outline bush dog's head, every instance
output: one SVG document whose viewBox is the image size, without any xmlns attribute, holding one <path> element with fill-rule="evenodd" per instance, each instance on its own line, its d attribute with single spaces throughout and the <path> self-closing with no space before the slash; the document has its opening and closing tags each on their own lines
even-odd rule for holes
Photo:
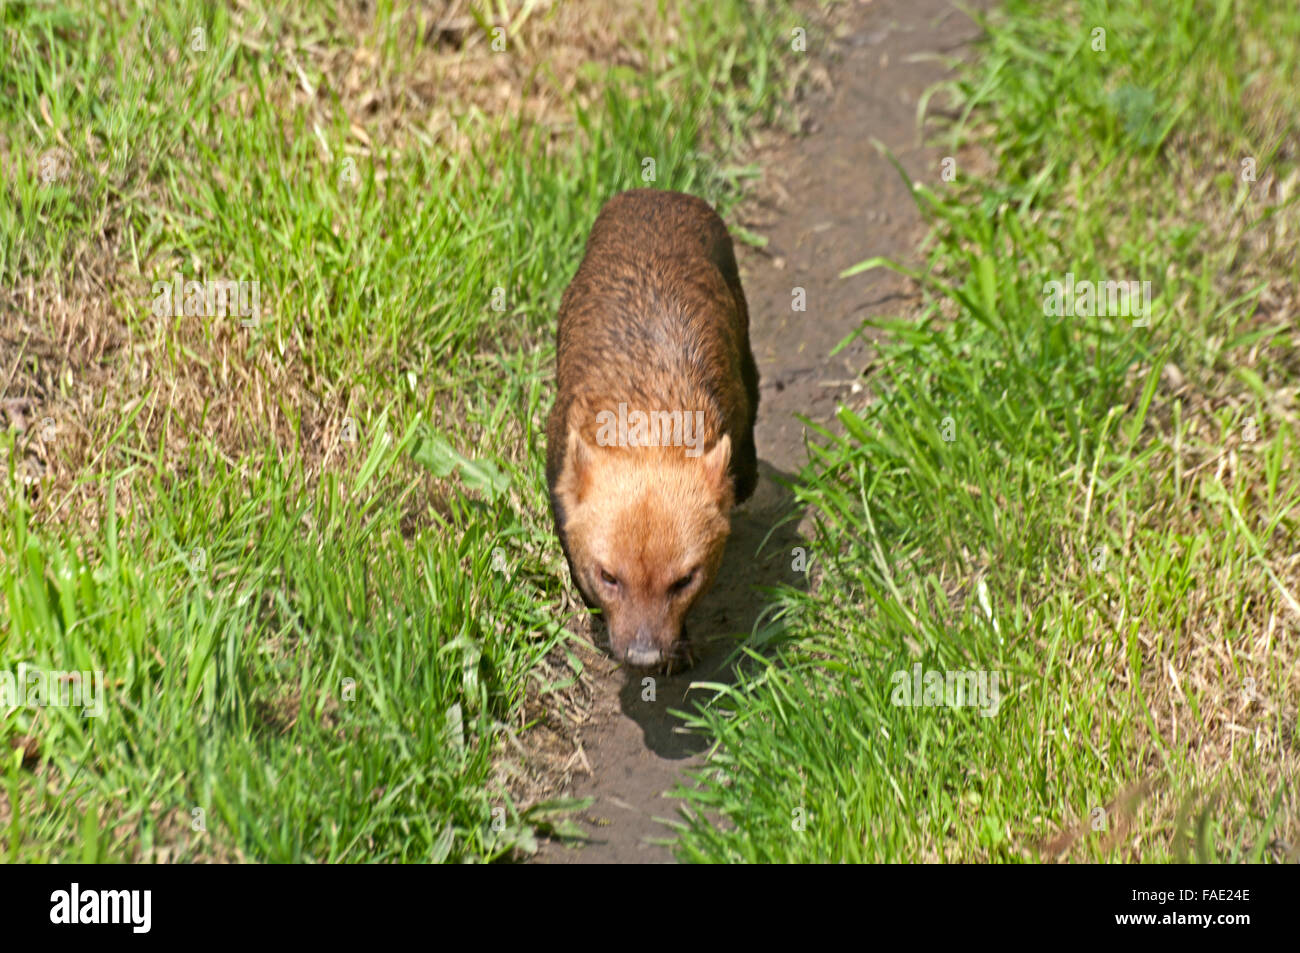
<svg viewBox="0 0 1300 953">
<path fill-rule="evenodd" d="M 565 532 L 574 579 L 589 604 L 599 606 L 606 617 L 613 657 L 638 668 L 656 667 L 679 657 L 684 618 L 697 599 L 711 587 L 725 548 L 734 491 L 729 471 L 731 444 L 725 433 L 699 456 L 689 456 L 679 448 L 638 448 L 591 446 L 576 429 L 570 428 L 563 467 L 556 489 L 565 513 Z"/>
</svg>

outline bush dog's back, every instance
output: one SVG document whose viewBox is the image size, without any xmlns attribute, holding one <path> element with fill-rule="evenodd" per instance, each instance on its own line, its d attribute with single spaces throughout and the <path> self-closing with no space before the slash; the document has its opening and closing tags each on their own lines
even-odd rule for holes
<svg viewBox="0 0 1300 953">
<path fill-rule="evenodd" d="M 561 300 L 557 335 L 557 400 L 548 420 L 547 476 L 557 531 L 576 584 L 589 605 L 599 606 L 607 618 L 614 657 L 639 667 L 655 666 L 684 657 L 683 622 L 688 609 L 711 585 L 725 547 L 731 506 L 750 497 L 757 479 L 753 429 L 758 400 L 758 378 L 748 338 L 748 315 L 729 234 L 720 218 L 705 201 L 681 193 L 640 189 L 617 194 L 604 205 L 592 229 L 581 265 Z"/>
</svg>

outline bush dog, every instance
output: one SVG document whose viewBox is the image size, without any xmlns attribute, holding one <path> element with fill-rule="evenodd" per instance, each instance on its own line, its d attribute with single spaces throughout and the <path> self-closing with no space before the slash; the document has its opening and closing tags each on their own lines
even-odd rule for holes
<svg viewBox="0 0 1300 953">
<path fill-rule="evenodd" d="M 574 580 L 588 606 L 600 608 L 607 620 L 612 656 L 640 669 L 690 661 L 683 620 L 692 606 L 712 585 L 730 531 L 730 508 L 751 496 L 758 478 L 753 431 L 759 396 L 757 371 L 748 336 L 748 314 L 729 233 L 714 209 L 697 197 L 668 191 L 637 189 L 616 195 L 605 204 L 592 227 L 582 262 L 562 298 L 557 327 L 557 399 L 547 423 L 547 477 L 556 531 Z"/>
</svg>

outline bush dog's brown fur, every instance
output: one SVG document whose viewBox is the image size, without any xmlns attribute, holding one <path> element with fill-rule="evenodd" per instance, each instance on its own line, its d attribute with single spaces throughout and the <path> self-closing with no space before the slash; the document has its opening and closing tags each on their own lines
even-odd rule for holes
<svg viewBox="0 0 1300 953">
<path fill-rule="evenodd" d="M 758 401 L 758 376 L 748 337 L 748 315 L 730 237 L 722 220 L 705 201 L 681 193 L 642 189 L 616 194 L 602 209 L 589 236 L 583 261 L 561 300 L 557 337 L 557 400 L 548 420 L 547 476 L 557 533 L 575 581 L 588 605 L 600 607 L 607 619 L 613 656 L 636 667 L 653 667 L 689 656 L 683 637 L 685 614 L 714 581 L 730 528 L 730 509 L 750 496 L 758 479 L 753 430 Z M 601 421 L 618 414 L 621 403 L 632 413 L 678 412 L 702 429 L 683 445 L 633 445 L 637 440 L 598 439 Z"/>
</svg>

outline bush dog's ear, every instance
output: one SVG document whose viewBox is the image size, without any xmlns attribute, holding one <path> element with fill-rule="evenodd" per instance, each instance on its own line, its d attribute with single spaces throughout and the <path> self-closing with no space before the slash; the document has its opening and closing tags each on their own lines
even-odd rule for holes
<svg viewBox="0 0 1300 953">
<path fill-rule="evenodd" d="M 702 459 L 707 484 L 712 490 L 716 499 L 721 502 L 731 487 L 728 469 L 731 456 L 731 443 L 729 435 L 724 433 L 705 454 Z"/>
<path fill-rule="evenodd" d="M 570 427 L 568 431 L 568 438 L 566 454 L 566 463 L 563 469 L 564 479 L 568 481 L 575 502 L 581 503 L 590 486 L 590 470 L 592 459 L 592 451 L 576 428 Z"/>
</svg>

